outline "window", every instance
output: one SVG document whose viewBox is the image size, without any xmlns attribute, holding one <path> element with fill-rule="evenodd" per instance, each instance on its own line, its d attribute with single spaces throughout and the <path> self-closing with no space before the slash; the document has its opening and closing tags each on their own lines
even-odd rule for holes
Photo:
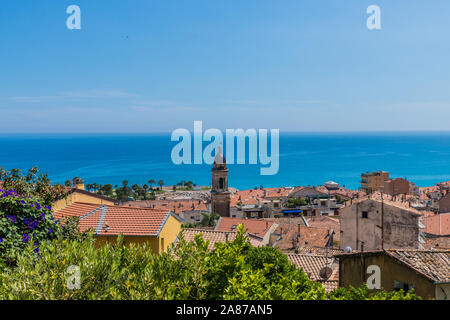
<svg viewBox="0 0 450 320">
<path fill-rule="evenodd" d="M 224 187 L 224 178 L 220 177 L 222 178 L 219 178 L 219 189 L 223 189 Z"/>
<path fill-rule="evenodd" d="M 362 218 L 368 218 L 368 211 L 362 211 Z"/>
<path fill-rule="evenodd" d="M 407 292 L 413 288 L 413 286 L 414 285 L 410 284 L 396 280 L 394 280 L 394 290 L 397 291 L 402 290 L 402 289 L 406 292 Z"/>
</svg>

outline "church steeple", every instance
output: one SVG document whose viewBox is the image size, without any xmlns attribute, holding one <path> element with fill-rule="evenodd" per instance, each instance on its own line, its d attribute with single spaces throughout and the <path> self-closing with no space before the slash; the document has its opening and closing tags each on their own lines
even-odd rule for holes
<svg viewBox="0 0 450 320">
<path fill-rule="evenodd" d="M 211 206 L 212 212 L 218 213 L 221 216 L 230 217 L 230 193 L 228 190 L 228 170 L 226 164 L 226 160 L 223 154 L 222 150 L 222 146 L 219 146 L 219 149 L 214 159 L 214 164 L 212 170 L 212 179 L 211 202 Z"/>
</svg>

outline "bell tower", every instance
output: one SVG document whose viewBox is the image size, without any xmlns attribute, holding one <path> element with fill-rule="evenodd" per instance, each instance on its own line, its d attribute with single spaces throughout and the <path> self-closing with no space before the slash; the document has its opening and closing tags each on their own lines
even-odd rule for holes
<svg viewBox="0 0 450 320">
<path fill-rule="evenodd" d="M 214 159 L 214 164 L 212 170 L 212 178 L 211 201 L 211 212 L 217 213 L 223 217 L 230 217 L 230 193 L 228 190 L 228 170 L 226 164 L 226 160 L 222 152 L 222 146 L 219 146 L 219 149 Z"/>
</svg>

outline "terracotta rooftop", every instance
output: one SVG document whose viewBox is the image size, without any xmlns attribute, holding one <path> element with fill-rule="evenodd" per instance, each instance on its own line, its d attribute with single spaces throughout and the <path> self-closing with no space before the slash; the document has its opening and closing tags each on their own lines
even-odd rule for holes
<svg viewBox="0 0 450 320">
<path fill-rule="evenodd" d="M 241 224 L 246 228 L 248 233 L 261 237 L 263 237 L 269 230 L 274 223 L 273 221 L 269 221 L 264 219 L 245 219 L 237 218 L 221 217 L 218 221 L 215 230 L 220 231 L 234 231 L 237 226 Z"/>
<path fill-rule="evenodd" d="M 358 196 L 363 196 L 364 192 L 354 190 L 343 187 L 339 187 L 338 189 L 329 190 L 324 186 L 318 186 L 317 185 L 316 190 L 333 195 L 338 196 L 340 196 L 346 198 L 354 198 Z"/>
<path fill-rule="evenodd" d="M 389 205 L 408 211 L 414 214 L 422 216 L 424 212 L 421 212 L 414 208 L 410 206 L 412 204 L 408 201 L 403 201 L 402 197 L 393 197 L 386 194 L 383 194 L 383 195 L 379 192 L 375 192 L 371 194 L 357 199 L 353 199 L 352 204 L 363 202 L 367 200 L 372 200 L 380 202 L 381 202 L 382 200 L 385 205 Z"/>
<path fill-rule="evenodd" d="M 436 283 L 450 283 L 450 250 L 426 250 L 404 249 L 390 249 L 382 251 L 382 250 L 353 253 L 345 253 L 334 256 L 340 259 L 356 255 L 375 255 L 385 253 L 415 271 L 432 281 Z"/>
<path fill-rule="evenodd" d="M 204 240 L 209 241 L 209 246 L 207 247 L 211 250 L 214 249 L 216 242 L 224 243 L 230 241 L 234 241 L 238 232 L 209 230 L 192 228 L 186 228 L 183 232 L 183 236 L 186 241 L 193 241 L 196 234 L 201 234 Z M 262 243 L 257 238 L 249 236 L 249 240 L 252 245 L 256 247 L 262 246 Z"/>
<path fill-rule="evenodd" d="M 83 203 L 75 203 L 55 213 L 55 218 L 63 220 L 69 217 L 79 217 L 79 226 L 81 231 L 85 231 L 89 229 L 93 229 L 96 235 L 110 235 L 114 236 L 120 234 L 127 236 L 157 236 L 170 215 L 180 219 L 167 210 L 163 211 L 158 210 L 132 207 L 114 206 Z"/>
<path fill-rule="evenodd" d="M 327 291 L 332 291 L 338 287 L 339 271 L 338 265 L 333 258 L 326 258 L 325 256 L 317 255 L 293 254 L 288 254 L 287 256 L 290 261 L 298 268 L 302 268 L 309 278 L 314 281 L 318 281 L 322 283 Z M 320 270 L 326 266 L 330 267 L 332 270 L 331 276 L 327 279 L 322 278 L 320 275 Z"/>
<path fill-rule="evenodd" d="M 181 200 L 153 200 L 131 201 L 123 203 L 123 206 L 128 206 L 146 208 L 150 208 L 160 210 L 169 210 L 177 214 L 187 211 L 207 211 L 206 203 L 202 200 L 198 199 L 185 199 Z"/>
<path fill-rule="evenodd" d="M 339 219 L 326 216 L 319 216 L 315 217 L 307 217 L 307 222 L 310 227 L 316 227 L 330 229 L 334 229 L 334 231 L 338 234 L 339 234 L 340 228 L 340 221 Z"/>
<path fill-rule="evenodd" d="M 450 283 L 450 250 L 437 251 L 413 250 L 386 250 L 387 254 L 395 258 L 426 277 L 435 282 L 439 282 Z"/>
<path fill-rule="evenodd" d="M 282 250 L 287 251 L 291 250 L 300 249 L 304 247 L 320 247 L 324 248 L 327 244 L 329 240 L 330 229 L 324 228 L 310 227 L 300 226 L 300 237 L 298 237 L 298 225 L 280 223 L 274 233 L 274 234 L 282 236 L 274 244 L 274 246 Z M 339 232 L 335 233 L 333 237 L 335 241 L 339 241 Z"/>
<path fill-rule="evenodd" d="M 232 194 L 230 200 L 230 205 L 231 207 L 235 206 L 239 204 L 246 205 L 253 204 L 251 205 L 257 204 L 263 201 L 280 198 L 284 198 L 288 196 L 293 190 L 292 188 L 279 187 L 281 188 L 263 188 L 243 190 L 237 191 Z"/>
</svg>

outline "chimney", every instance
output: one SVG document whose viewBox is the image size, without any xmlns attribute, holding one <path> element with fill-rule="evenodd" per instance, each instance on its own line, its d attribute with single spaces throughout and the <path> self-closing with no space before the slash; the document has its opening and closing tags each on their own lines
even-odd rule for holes
<svg viewBox="0 0 450 320">
<path fill-rule="evenodd" d="M 73 180 L 73 184 L 75 188 L 75 189 L 84 190 L 85 190 L 85 187 L 83 179 L 76 177 Z"/>
</svg>

